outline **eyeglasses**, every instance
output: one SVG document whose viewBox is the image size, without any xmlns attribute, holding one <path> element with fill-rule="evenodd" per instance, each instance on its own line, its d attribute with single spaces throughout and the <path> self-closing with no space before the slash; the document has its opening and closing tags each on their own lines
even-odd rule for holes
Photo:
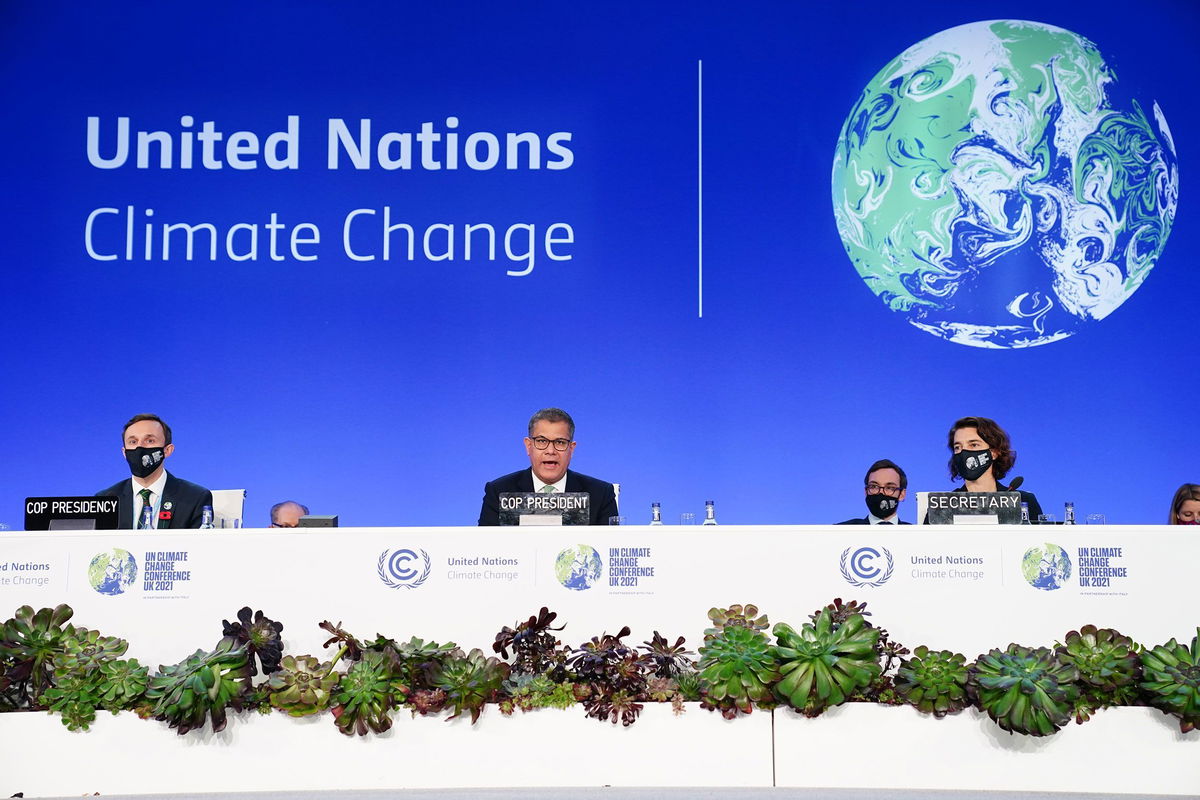
<svg viewBox="0 0 1200 800">
<path fill-rule="evenodd" d="M 877 494 L 882 493 L 891 497 L 897 497 L 901 491 L 901 487 L 893 484 L 883 485 L 871 482 L 866 485 L 867 494 Z"/>
<path fill-rule="evenodd" d="M 566 451 L 572 442 L 566 439 L 557 439 L 551 440 L 541 436 L 531 438 L 534 447 L 539 450 L 546 450 L 549 445 L 553 444 L 555 450 L 561 452 Z"/>
</svg>

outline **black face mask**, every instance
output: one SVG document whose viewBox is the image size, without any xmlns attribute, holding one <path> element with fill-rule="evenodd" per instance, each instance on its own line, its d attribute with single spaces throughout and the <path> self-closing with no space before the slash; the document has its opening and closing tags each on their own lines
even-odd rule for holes
<svg viewBox="0 0 1200 800">
<path fill-rule="evenodd" d="M 987 472 L 993 461 L 991 453 L 989 449 L 973 450 L 964 450 L 954 454 L 953 458 L 957 472 L 968 481 L 975 481 Z"/>
<path fill-rule="evenodd" d="M 125 456 L 133 475 L 139 478 L 145 478 L 152 474 L 162 463 L 165 457 L 164 449 L 160 447 L 139 447 L 125 450 Z"/>
<path fill-rule="evenodd" d="M 866 504 L 871 514 L 877 518 L 882 519 L 886 519 L 895 513 L 900 502 L 898 498 L 888 496 L 882 493 L 876 494 L 867 494 L 865 497 Z"/>
</svg>

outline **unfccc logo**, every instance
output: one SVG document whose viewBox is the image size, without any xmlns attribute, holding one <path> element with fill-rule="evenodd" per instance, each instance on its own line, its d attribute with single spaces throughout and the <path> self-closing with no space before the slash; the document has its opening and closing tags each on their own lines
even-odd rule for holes
<svg viewBox="0 0 1200 800">
<path fill-rule="evenodd" d="M 400 588 L 413 589 L 422 585 L 429 576 L 431 569 L 431 559 L 426 551 L 403 548 L 393 551 L 384 549 L 379 558 L 377 564 L 377 574 L 381 581 L 390 588 Z"/>
<path fill-rule="evenodd" d="M 887 548 L 876 549 L 868 546 L 856 549 L 846 548 L 841 555 L 840 562 L 841 573 L 848 583 L 856 587 L 866 586 L 877 587 L 885 583 L 891 578 L 894 568 L 894 558 Z M 881 562 L 886 565 L 881 567 Z"/>
</svg>

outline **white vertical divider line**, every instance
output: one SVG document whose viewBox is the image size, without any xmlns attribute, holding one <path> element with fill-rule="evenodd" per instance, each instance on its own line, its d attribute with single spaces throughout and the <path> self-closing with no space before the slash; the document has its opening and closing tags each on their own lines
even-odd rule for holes
<svg viewBox="0 0 1200 800">
<path fill-rule="evenodd" d="M 697 168 L 698 172 L 697 187 L 698 285 L 698 318 L 703 318 L 703 117 L 702 84 L 703 72 L 702 59 L 697 61 L 697 139 L 698 155 Z"/>
</svg>

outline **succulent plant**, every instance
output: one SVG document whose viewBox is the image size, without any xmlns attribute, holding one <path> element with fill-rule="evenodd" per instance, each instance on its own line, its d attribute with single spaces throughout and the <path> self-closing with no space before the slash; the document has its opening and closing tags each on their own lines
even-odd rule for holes
<svg viewBox="0 0 1200 800">
<path fill-rule="evenodd" d="M 106 637 L 101 635 L 99 631 L 82 628 L 75 628 L 70 634 L 62 636 L 61 645 L 62 649 L 54 658 L 55 670 L 80 671 L 99 669 L 102 664 L 118 659 L 128 650 L 128 642 L 117 637 Z"/>
<path fill-rule="evenodd" d="M 1076 721 L 1082 724 L 1098 709 L 1134 704 L 1138 696 L 1137 684 L 1142 675 L 1141 663 L 1138 654 L 1140 647 L 1130 638 L 1112 629 L 1098 629 L 1092 625 L 1085 625 L 1078 631 L 1069 631 L 1056 649 L 1056 657 L 1060 662 L 1073 665 L 1078 671 L 1080 692 L 1075 704 Z"/>
<path fill-rule="evenodd" d="M 702 697 L 700 676 L 696 670 L 693 668 L 679 674 L 674 679 L 678 688 L 678 692 L 681 701 L 695 702 L 700 701 Z"/>
<path fill-rule="evenodd" d="M 210 720 L 214 733 L 224 729 L 227 721 L 226 708 L 232 705 L 236 710 L 241 708 L 241 693 L 249 674 L 250 667 L 246 650 L 223 641 L 211 652 L 199 650 L 176 665 L 160 666 L 160 671 L 150 679 L 145 697 L 152 705 L 151 713 L 157 719 L 167 722 L 182 735 L 193 729 L 203 727 L 206 719 Z"/>
<path fill-rule="evenodd" d="M 778 697 L 807 716 L 817 716 L 830 706 L 841 704 L 853 693 L 870 685 L 882 672 L 875 649 L 879 639 L 879 630 L 868 625 L 860 614 L 852 614 L 842 623 L 834 624 L 834 613 L 825 608 L 818 614 L 815 623 L 804 623 L 799 633 L 786 623 L 777 623 L 772 630 L 778 642 L 774 652 L 780 664 L 780 679 L 774 688 Z"/>
<path fill-rule="evenodd" d="M 1154 706 L 1179 718 L 1181 731 L 1186 733 L 1200 727 L 1200 627 L 1192 640 L 1190 649 L 1179 643 L 1173 638 L 1166 643 L 1145 651 L 1140 656 L 1144 677 L 1140 685 Z"/>
<path fill-rule="evenodd" d="M 657 702 L 669 702 L 678 692 L 678 686 L 674 680 L 675 679 L 656 676 L 651 676 L 647 682 L 647 689 L 646 694 L 648 699 Z"/>
<path fill-rule="evenodd" d="M 53 609 L 43 608 L 35 612 L 31 606 L 26 605 L 17 609 L 14 615 L 0 627 L 0 663 L 3 667 L 4 692 L 9 698 L 9 704 L 19 707 L 29 707 L 36 704 L 44 691 L 53 684 L 53 659 L 63 652 L 65 639 L 74 633 L 75 627 L 67 624 L 74 612 L 69 606 L 62 604 Z"/>
<path fill-rule="evenodd" d="M 535 674 L 552 673 L 551 680 L 560 681 L 566 676 L 566 663 L 570 654 L 552 632 L 562 630 L 565 626 L 552 627 L 551 623 L 556 619 L 558 613 L 549 611 L 547 607 L 542 607 L 538 614 L 517 623 L 515 628 L 504 626 L 496 636 L 491 648 L 505 660 L 509 659 L 509 650 L 513 652 L 512 671 L 521 674 Z"/>
<path fill-rule="evenodd" d="M 64 725 L 70 730 L 87 730 L 96 717 L 96 709 L 100 704 L 100 694 L 97 684 L 98 673 L 74 672 L 60 669 L 55 672 L 54 685 L 46 690 L 39 699 L 39 703 L 50 711 L 60 714 Z"/>
<path fill-rule="evenodd" d="M 614 725 L 619 721 L 625 727 L 632 725 L 643 708 L 643 704 L 637 701 L 637 696 L 627 690 L 618 690 L 591 699 L 584 705 L 587 709 L 586 716 L 603 721 L 611 720 Z"/>
<path fill-rule="evenodd" d="M 375 641 L 363 646 L 368 650 L 373 650 L 383 653 L 390 663 L 393 674 L 412 690 L 431 687 L 425 686 L 425 677 L 430 668 L 437 663 L 441 663 L 451 658 L 464 656 L 462 652 L 455 643 L 451 642 L 442 645 L 432 641 L 427 642 L 414 636 L 408 642 L 400 643 L 379 635 Z"/>
<path fill-rule="evenodd" d="M 328 707 L 334 689 L 337 685 L 340 677 L 330 662 L 322 662 L 310 655 L 294 656 L 289 655 L 282 657 L 279 669 L 272 673 L 266 685 L 270 692 L 270 705 L 285 712 L 294 717 L 301 717 L 317 713 Z"/>
<path fill-rule="evenodd" d="M 143 698 L 148 687 L 149 679 L 148 667 L 141 665 L 137 659 L 119 659 L 101 664 L 100 697 L 102 707 L 115 713 L 119 710 L 134 708 Z"/>
<path fill-rule="evenodd" d="M 365 736 L 368 732 L 383 733 L 392 727 L 391 711 L 405 701 L 409 690 L 393 672 L 388 658 L 380 651 L 362 651 L 362 657 L 353 663 L 342 677 L 333 695 L 333 711 L 337 727 L 343 734 Z"/>
<path fill-rule="evenodd" d="M 965 656 L 945 650 L 933 651 L 924 646 L 919 646 L 913 651 L 912 658 L 902 661 L 895 680 L 895 689 L 902 699 L 924 713 L 930 713 L 939 718 L 959 711 L 971 704 L 966 688 L 968 673 Z"/>
<path fill-rule="evenodd" d="M 340 621 L 336 625 L 328 620 L 323 620 L 318 627 L 334 635 L 322 644 L 325 649 L 336 643 L 340 648 L 339 656 L 334 659 L 335 663 L 343 655 L 351 661 L 359 661 L 362 656 L 362 645 L 356 638 L 343 629 Z"/>
<path fill-rule="evenodd" d="M 840 598 L 835 598 L 832 603 L 810 614 L 810 620 L 815 623 L 822 612 L 827 610 L 831 614 L 832 620 L 835 624 L 843 623 L 856 614 L 863 617 L 869 617 L 873 614 L 865 609 L 869 603 L 852 600 L 846 603 Z"/>
<path fill-rule="evenodd" d="M 265 616 L 261 610 L 253 611 L 248 605 L 237 612 L 237 621 L 232 623 L 223 619 L 223 642 L 227 642 L 231 645 L 245 647 L 250 668 L 249 675 L 253 676 L 258 674 L 255 664 L 255 658 L 261 664 L 263 674 L 270 675 L 279 669 L 283 648 L 281 636 L 282 624 Z"/>
<path fill-rule="evenodd" d="M 758 615 L 759 609 L 754 604 L 734 604 L 724 609 L 713 607 L 707 614 L 713 626 L 705 630 L 704 638 L 707 639 L 717 634 L 726 627 L 741 627 L 764 632 L 769 626 L 767 615 Z"/>
<path fill-rule="evenodd" d="M 752 713 L 754 703 L 770 703 L 774 699 L 770 687 L 780 676 L 778 660 L 766 634 L 760 629 L 767 624 L 765 615 L 753 620 L 751 625 L 726 624 L 737 616 L 725 613 L 731 610 L 712 609 L 708 616 L 719 626 L 705 631 L 705 642 L 699 649 L 700 659 L 697 665 L 702 693 L 702 702 L 705 707 L 719 711 L 727 718 L 733 718 L 740 712 L 746 714 Z M 752 616 L 757 614 L 757 608 L 748 605 L 745 611 Z"/>
<path fill-rule="evenodd" d="M 1078 693 L 1076 682 L 1079 674 L 1074 665 L 1060 663 L 1049 648 L 1029 648 L 1013 643 L 1005 650 L 994 649 L 980 656 L 969 669 L 968 692 L 973 701 L 1004 730 L 1036 736 L 1052 735 L 1069 722 L 1071 709 Z"/>
<path fill-rule="evenodd" d="M 625 725 L 632 724 L 643 707 L 637 700 L 644 697 L 651 661 L 622 641 L 631 631 L 625 625 L 615 636 L 605 633 L 586 642 L 574 650 L 568 665 L 574 673 L 578 682 L 588 687 L 586 693 L 575 692 L 586 711 L 586 716 L 601 720 L 621 721 Z"/>
<path fill-rule="evenodd" d="M 408 703 L 412 708 L 414 714 L 428 715 L 440 712 L 445 706 L 447 699 L 446 691 L 439 689 L 420 689 L 408 695 Z"/>
<path fill-rule="evenodd" d="M 684 671 L 694 668 L 693 652 L 684 648 L 685 638 L 680 636 L 673 645 L 656 630 L 651 640 L 643 643 L 642 649 L 653 666 L 653 675 L 662 678 L 672 678 Z"/>
<path fill-rule="evenodd" d="M 568 682 L 556 682 L 547 675 L 532 675 L 513 672 L 504 683 L 503 688 L 505 694 L 510 701 L 510 711 L 518 708 L 523 711 L 529 711 L 540 708 L 556 708 L 565 709 L 577 703 L 572 684 Z"/>
<path fill-rule="evenodd" d="M 465 657 L 448 659 L 443 663 L 437 663 L 430 670 L 427 678 L 429 685 L 446 691 L 446 705 L 453 709 L 452 719 L 466 712 L 470 712 L 472 725 L 479 719 L 484 703 L 497 700 L 504 681 L 510 674 L 510 667 L 495 657 L 487 657 L 480 649 L 473 649 Z"/>
</svg>

